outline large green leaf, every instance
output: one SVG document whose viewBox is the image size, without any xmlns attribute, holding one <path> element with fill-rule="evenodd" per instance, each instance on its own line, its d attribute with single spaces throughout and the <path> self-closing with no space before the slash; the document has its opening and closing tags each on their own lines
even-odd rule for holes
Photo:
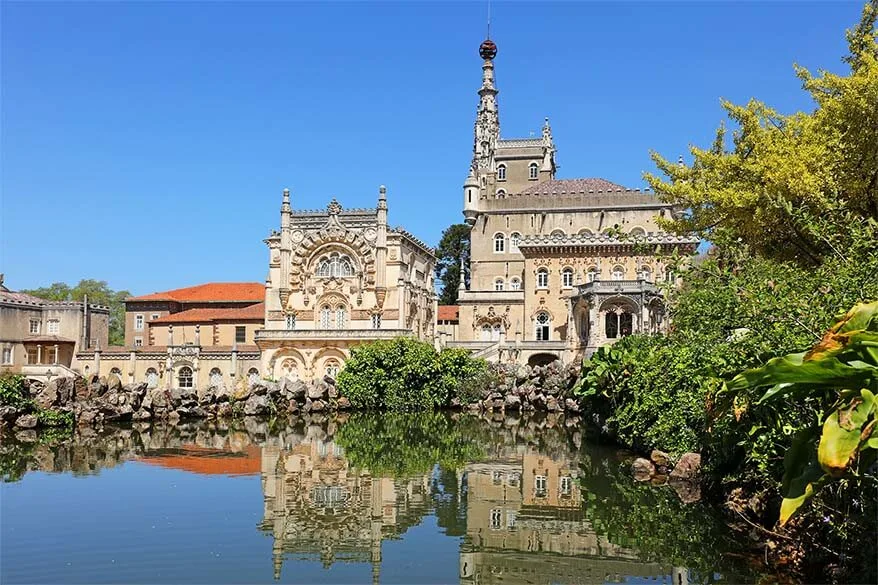
<svg viewBox="0 0 878 585">
<path fill-rule="evenodd" d="M 839 477 L 845 473 L 852 458 L 859 448 L 861 440 L 866 437 L 861 437 L 862 429 L 868 420 L 874 409 L 875 403 L 874 396 L 866 390 L 861 396 L 853 398 L 847 405 L 832 412 L 826 419 L 818 448 L 818 459 L 822 468 L 833 477 Z"/>
<path fill-rule="evenodd" d="M 878 374 L 878 368 L 864 363 L 859 367 L 844 363 L 834 358 L 806 361 L 802 352 L 772 359 L 761 367 L 744 371 L 725 384 L 725 391 L 737 391 L 781 384 L 818 384 L 838 388 L 861 387 Z M 785 386 L 763 399 L 782 395 L 791 389 L 791 386 Z"/>
<path fill-rule="evenodd" d="M 782 490 L 783 499 L 781 504 L 779 521 L 781 525 L 785 524 L 796 511 L 814 494 L 816 485 L 825 474 L 821 468 L 816 458 L 816 444 L 817 433 L 814 427 L 801 430 L 794 438 L 791 446 L 784 458 L 784 475 L 782 485 Z"/>
</svg>

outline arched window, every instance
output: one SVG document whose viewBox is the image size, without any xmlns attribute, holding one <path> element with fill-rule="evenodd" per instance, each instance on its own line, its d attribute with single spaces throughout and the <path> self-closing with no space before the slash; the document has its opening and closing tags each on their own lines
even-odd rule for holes
<svg viewBox="0 0 878 585">
<path fill-rule="evenodd" d="M 329 329 L 331 326 L 331 318 L 332 312 L 330 307 L 327 305 L 322 307 L 320 313 L 320 328 L 325 329 Z"/>
<path fill-rule="evenodd" d="M 490 341 L 492 334 L 492 327 L 488 324 L 486 324 L 481 327 L 481 341 Z"/>
<path fill-rule="evenodd" d="M 250 368 L 248 371 L 248 379 L 250 386 L 258 382 L 260 378 L 259 379 L 259 374 L 258 369 L 254 368 Z"/>
<path fill-rule="evenodd" d="M 494 290 L 497 291 L 503 291 L 505 287 L 505 284 L 503 279 L 501 278 L 497 278 L 494 283 Z"/>
<path fill-rule="evenodd" d="M 598 270 L 596 266 L 592 266 L 587 269 L 586 278 L 586 282 L 593 282 L 597 280 Z"/>
<path fill-rule="evenodd" d="M 631 313 L 626 312 L 607 311 L 605 318 L 605 334 L 608 339 L 614 339 L 632 334 L 632 325 L 633 321 Z"/>
<path fill-rule="evenodd" d="M 536 315 L 535 322 L 535 337 L 537 341 L 546 341 L 550 340 L 550 332 L 551 318 L 547 312 L 541 312 Z"/>
<path fill-rule="evenodd" d="M 568 267 L 562 270 L 562 283 L 563 287 L 568 288 L 573 287 L 573 269 Z"/>
<path fill-rule="evenodd" d="M 506 179 L 506 165 L 504 164 L 499 164 L 497 170 L 497 179 L 500 181 L 505 181 Z"/>
<path fill-rule="evenodd" d="M 505 190 L 501 189 L 498 189 L 496 195 L 499 198 L 505 198 L 506 194 Z"/>
<path fill-rule="evenodd" d="M 146 370 L 146 376 L 147 388 L 152 389 L 157 387 L 159 379 L 158 373 L 156 369 L 151 367 Z"/>
<path fill-rule="evenodd" d="M 539 169 L 538 168 L 538 164 L 535 162 L 531 162 L 529 165 L 529 179 L 533 180 L 538 178 Z"/>
<path fill-rule="evenodd" d="M 644 229 L 639 227 L 634 227 L 636 228 L 631 229 L 629 233 L 632 236 L 637 237 L 641 236 L 645 236 L 646 233 Z"/>
<path fill-rule="evenodd" d="M 285 324 L 287 330 L 294 330 L 296 327 L 296 316 L 293 314 L 287 314 L 285 317 Z"/>
<path fill-rule="evenodd" d="M 115 375 L 121 378 L 122 373 L 120 369 L 116 367 L 115 367 L 110 370 L 110 374 Z"/>
<path fill-rule="evenodd" d="M 612 279 L 618 281 L 623 280 L 625 272 L 623 267 L 620 265 L 615 265 L 612 270 Z"/>
<path fill-rule="evenodd" d="M 492 341 L 499 341 L 501 336 L 502 330 L 502 325 L 499 323 L 495 323 L 492 329 L 492 333 L 491 337 Z"/>
<path fill-rule="evenodd" d="M 339 361 L 333 358 L 329 359 L 325 362 L 325 375 L 335 378 L 337 377 L 341 369 Z"/>
<path fill-rule="evenodd" d="M 494 235 L 494 253 L 503 253 L 505 250 L 505 235 L 502 233 L 498 233 Z"/>
<path fill-rule="evenodd" d="M 517 291 L 521 289 L 521 282 L 519 278 L 515 277 L 513 277 L 510 281 L 510 290 Z"/>
<path fill-rule="evenodd" d="M 316 276 L 321 277 L 349 277 L 354 275 L 353 262 L 346 256 L 335 252 L 320 259 L 316 272 Z"/>
<path fill-rule="evenodd" d="M 645 265 L 641 267 L 640 274 L 640 279 L 647 281 L 652 281 L 652 275 L 651 270 L 649 266 Z"/>
<path fill-rule="evenodd" d="M 223 383 L 223 377 L 221 372 L 219 368 L 212 368 L 209 373 L 210 386 L 215 387 L 221 386 Z"/>
<path fill-rule="evenodd" d="M 549 274 L 548 269 L 544 268 L 537 269 L 537 289 L 544 289 L 548 288 L 548 278 Z"/>
<path fill-rule="evenodd" d="M 178 374 L 178 388 L 193 388 L 193 371 L 189 366 L 184 366 L 179 369 Z"/>
<path fill-rule="evenodd" d="M 335 329 L 345 329 L 347 325 L 347 312 L 345 307 L 340 306 L 335 309 Z"/>
<path fill-rule="evenodd" d="M 510 236 L 510 252 L 518 253 L 518 248 L 521 238 L 521 234 L 517 232 L 513 232 Z"/>
<path fill-rule="evenodd" d="M 553 237 L 562 237 L 566 234 L 565 233 L 562 229 L 556 229 L 552 231 L 550 235 Z"/>
<path fill-rule="evenodd" d="M 588 228 L 583 228 L 578 231 L 578 235 L 585 235 L 589 236 L 594 235 L 592 230 Z"/>
</svg>

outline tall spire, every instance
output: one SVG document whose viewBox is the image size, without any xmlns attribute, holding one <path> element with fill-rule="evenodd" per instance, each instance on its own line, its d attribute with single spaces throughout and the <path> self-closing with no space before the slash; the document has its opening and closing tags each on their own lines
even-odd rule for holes
<svg viewBox="0 0 878 585">
<path fill-rule="evenodd" d="M 497 53 L 497 46 L 493 41 L 487 39 L 480 44 L 479 53 L 483 60 L 483 67 L 482 84 L 479 90 L 480 99 L 475 123 L 474 138 L 474 149 L 472 167 L 476 172 L 489 170 L 492 165 L 493 152 L 499 139 L 499 109 L 497 99 L 498 92 L 494 80 L 494 67 L 493 60 Z"/>
</svg>

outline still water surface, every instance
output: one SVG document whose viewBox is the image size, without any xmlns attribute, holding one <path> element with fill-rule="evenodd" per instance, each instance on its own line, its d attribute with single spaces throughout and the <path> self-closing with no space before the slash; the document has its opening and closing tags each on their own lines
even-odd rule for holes
<svg viewBox="0 0 878 585">
<path fill-rule="evenodd" d="M 57 445 L 18 443 L 4 437 L 0 452 L 4 483 L 0 484 L 0 583 L 442 583 L 481 584 L 754 582 L 745 569 L 733 538 L 707 509 L 699 505 L 683 506 L 670 488 L 633 484 L 619 453 L 584 442 L 580 429 L 551 419 L 483 419 L 431 413 L 420 415 L 357 415 L 269 423 L 250 420 L 231 426 L 213 423 L 157 427 L 145 425 L 83 434 Z"/>
</svg>

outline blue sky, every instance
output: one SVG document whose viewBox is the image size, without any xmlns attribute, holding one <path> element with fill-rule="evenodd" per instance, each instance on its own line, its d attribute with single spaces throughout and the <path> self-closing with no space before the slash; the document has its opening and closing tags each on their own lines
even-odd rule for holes
<svg viewBox="0 0 878 585">
<path fill-rule="evenodd" d="M 294 208 L 323 208 L 333 196 L 347 207 L 374 206 L 379 184 L 387 184 L 391 220 L 435 246 L 444 227 L 461 220 L 461 188 L 471 156 L 473 123 L 481 72 L 477 48 L 485 34 L 485 2 L 315 3 L 277 2 L 130 2 L 3 2 L 0 7 L 2 61 L 0 267 L 14 290 L 94 277 L 139 294 L 211 281 L 264 280 L 268 268 L 264 237 L 277 226 L 281 189 L 291 187 Z M 722 116 L 720 97 L 742 103 L 754 96 L 785 112 L 812 108 L 793 73 L 792 63 L 843 72 L 844 30 L 857 22 L 863 4 L 856 2 L 612 2 L 495 2 L 492 9 L 492 36 L 499 48 L 496 66 L 503 137 L 538 135 L 543 118 L 549 115 L 558 149 L 559 177 L 602 177 L 632 187 L 643 187 L 642 172 L 651 170 L 650 149 L 675 158 L 691 144 L 708 145 Z"/>
</svg>

